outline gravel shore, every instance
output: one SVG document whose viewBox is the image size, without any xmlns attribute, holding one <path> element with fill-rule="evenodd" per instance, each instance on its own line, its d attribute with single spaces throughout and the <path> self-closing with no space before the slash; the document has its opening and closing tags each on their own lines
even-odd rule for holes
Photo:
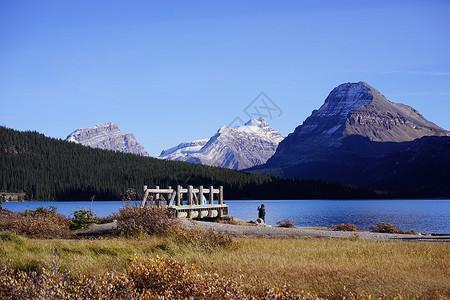
<svg viewBox="0 0 450 300">
<path fill-rule="evenodd" d="M 183 220 L 183 224 L 189 227 L 197 226 L 205 230 L 213 230 L 238 237 L 254 237 L 277 238 L 356 238 L 372 240 L 388 240 L 411 241 L 445 242 L 450 242 L 450 235 L 412 234 L 397 234 L 379 233 L 364 231 L 351 232 L 347 231 L 334 231 L 325 227 L 307 227 L 285 228 L 277 226 L 263 225 L 234 225 L 211 222 L 194 221 L 188 220 Z"/>
<path fill-rule="evenodd" d="M 237 225 L 225 224 L 214 222 L 197 221 L 182 219 L 182 224 L 189 228 L 197 226 L 204 230 L 212 230 L 237 237 L 244 237 L 283 238 L 356 238 L 372 240 L 387 240 L 410 241 L 445 242 L 450 242 L 450 235 L 412 234 L 395 234 L 379 233 L 364 231 L 351 232 L 345 231 L 334 231 L 325 227 L 307 227 L 285 228 L 277 226 L 263 225 Z M 83 236 L 98 236 L 113 233 L 117 227 L 117 222 L 105 224 L 94 224 L 79 234 Z"/>
</svg>

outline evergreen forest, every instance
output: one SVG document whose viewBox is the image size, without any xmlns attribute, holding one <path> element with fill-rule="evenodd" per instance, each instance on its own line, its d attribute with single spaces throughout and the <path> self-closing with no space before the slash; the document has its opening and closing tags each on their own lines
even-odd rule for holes
<svg viewBox="0 0 450 300">
<path fill-rule="evenodd" d="M 95 200 L 120 200 L 127 189 L 132 188 L 139 192 L 144 184 L 150 188 L 183 185 L 224 186 L 225 199 L 346 199 L 377 198 L 377 193 L 367 189 L 311 180 L 285 179 L 247 173 L 221 168 L 181 162 L 170 161 L 105 150 L 96 149 L 58 139 L 50 138 L 36 132 L 22 132 L 0 126 L 0 192 L 26 192 L 26 200 L 88 200 L 95 195 Z"/>
</svg>

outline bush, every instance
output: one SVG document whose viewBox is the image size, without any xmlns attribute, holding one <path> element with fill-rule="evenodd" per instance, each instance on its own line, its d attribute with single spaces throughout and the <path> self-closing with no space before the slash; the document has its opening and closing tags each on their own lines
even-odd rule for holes
<svg viewBox="0 0 450 300">
<path fill-rule="evenodd" d="M 274 288 L 253 293 L 248 293 L 238 281 L 231 279 L 226 279 L 216 274 L 200 274 L 193 265 L 189 266 L 172 258 L 164 259 L 158 256 L 153 259 L 131 256 L 128 261 L 126 273 L 116 274 L 105 273 L 99 276 L 90 277 L 82 274 L 72 274 L 68 271 L 60 272 L 56 264 L 49 269 L 43 268 L 33 272 L 16 271 L 9 265 L 0 265 L 0 298 L 5 299 L 294 299 L 300 297 L 291 291 L 284 289 Z"/>
<path fill-rule="evenodd" d="M 294 224 L 293 220 L 290 219 L 290 218 L 286 218 L 280 221 L 277 221 L 277 225 L 279 225 L 281 227 L 290 228 L 294 228 Z"/>
<path fill-rule="evenodd" d="M 101 217 L 97 217 L 98 223 L 99 224 L 105 224 L 113 222 L 115 219 L 116 221 L 116 216 L 114 215 L 108 215 L 110 216 Z"/>
<path fill-rule="evenodd" d="M 376 226 L 370 226 L 370 228 L 373 232 L 386 233 L 408 234 L 418 234 L 414 231 L 408 231 L 398 230 L 396 226 L 392 224 L 385 222 L 378 222 Z"/>
<path fill-rule="evenodd" d="M 217 218 L 215 222 L 222 224 L 236 225 L 240 225 L 243 226 L 247 224 L 244 224 L 242 220 L 238 219 L 235 219 L 235 218 L 231 216 L 231 217 L 226 219 L 222 218 Z"/>
<path fill-rule="evenodd" d="M 332 229 L 335 231 L 357 231 L 357 226 L 353 224 L 347 223 L 349 224 L 342 224 L 344 223 L 336 225 L 331 225 Z"/>
<path fill-rule="evenodd" d="M 124 208 L 120 208 L 118 213 L 113 216 L 118 222 L 118 228 L 121 233 L 127 236 L 137 236 L 143 234 L 166 234 L 170 232 L 172 227 L 179 225 L 179 220 L 174 218 L 172 214 L 167 207 L 162 206 L 150 205 L 141 208 L 136 204 L 132 204 L 126 203 Z"/>
<path fill-rule="evenodd" d="M 80 229 L 86 227 L 91 224 L 97 223 L 98 222 L 97 218 L 93 216 L 93 214 L 89 211 L 84 209 L 80 209 L 73 212 L 74 216 L 70 222 L 70 228 L 73 229 Z"/>
<path fill-rule="evenodd" d="M 0 229 L 13 232 L 17 234 L 24 235 L 31 237 L 46 237 L 44 238 L 59 237 L 68 235 L 69 231 L 69 219 L 66 217 L 56 212 L 57 207 L 53 206 L 49 208 L 45 208 L 41 206 L 33 210 L 27 210 L 24 212 L 0 212 Z"/>
</svg>

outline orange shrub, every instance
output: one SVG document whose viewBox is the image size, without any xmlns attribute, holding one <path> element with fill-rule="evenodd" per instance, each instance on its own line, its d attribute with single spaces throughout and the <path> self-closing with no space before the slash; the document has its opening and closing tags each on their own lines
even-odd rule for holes
<svg viewBox="0 0 450 300">
<path fill-rule="evenodd" d="M 69 219 L 66 217 L 56 212 L 56 207 L 45 208 L 43 207 L 39 207 L 34 210 L 27 210 L 24 212 L 0 212 L 0 229 L 31 237 L 43 237 L 48 238 L 65 236 L 69 234 Z"/>
<path fill-rule="evenodd" d="M 293 220 L 289 219 L 291 218 L 286 218 L 284 219 L 275 223 L 281 227 L 290 228 L 294 228 L 294 224 Z"/>
<path fill-rule="evenodd" d="M 148 205 L 142 208 L 135 204 L 126 203 L 124 208 L 120 208 L 118 213 L 113 216 L 118 222 L 118 228 L 121 233 L 128 236 L 133 236 L 145 233 L 146 234 L 165 234 L 170 231 L 172 227 L 179 225 L 179 220 L 173 217 L 172 214 L 167 207 L 152 205 Z"/>
<path fill-rule="evenodd" d="M 341 223 L 343 224 L 333 225 L 331 225 L 331 226 L 334 231 L 357 231 L 357 226 L 349 223 L 345 224 Z"/>
</svg>

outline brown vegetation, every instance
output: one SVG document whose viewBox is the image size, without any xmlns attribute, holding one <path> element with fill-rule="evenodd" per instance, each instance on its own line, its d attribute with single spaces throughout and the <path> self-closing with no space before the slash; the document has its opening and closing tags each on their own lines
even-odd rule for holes
<svg viewBox="0 0 450 300">
<path fill-rule="evenodd" d="M 24 212 L 18 212 L 0 211 L 0 230 L 5 230 L 30 237 L 39 238 L 43 237 L 50 238 L 60 237 L 69 235 L 69 219 L 66 217 L 56 212 L 56 207 L 45 208 L 43 207 L 39 207 L 34 210 L 27 210 Z"/>
<path fill-rule="evenodd" d="M 321 239 L 273 239 L 255 238 L 233 239 L 233 247 L 216 247 L 211 251 L 189 242 L 185 242 L 170 236 L 111 237 L 106 239 L 82 240 L 50 240 L 30 239 L 11 234 L 0 234 L 0 263 L 9 265 L 15 272 L 23 271 L 30 277 L 34 271 L 40 276 L 42 268 L 49 270 L 57 269 L 63 275 L 67 270 L 71 272 L 69 277 L 75 278 L 78 273 L 91 280 L 96 280 L 99 290 L 115 283 L 101 276 L 107 273 L 120 277 L 127 274 L 128 259 L 132 254 L 144 259 L 154 259 L 158 256 L 165 259 L 173 259 L 180 263 L 185 262 L 188 269 L 192 265 L 196 265 L 195 273 L 208 278 L 209 274 L 214 274 L 226 281 L 231 280 L 239 283 L 246 295 L 263 295 L 267 292 L 279 289 L 303 295 L 307 295 L 329 299 L 355 299 L 348 295 L 372 295 L 372 299 L 392 299 L 399 295 L 406 299 L 442 299 L 450 296 L 450 289 L 448 285 L 450 264 L 448 260 L 450 254 L 448 244 L 440 243 L 377 241 L 339 239 L 335 240 Z"/>
<path fill-rule="evenodd" d="M 331 228 L 335 231 L 357 231 L 357 226 L 353 224 L 348 223 L 346 224 L 342 223 L 342 224 L 335 225 L 331 225 Z"/>
<path fill-rule="evenodd" d="M 284 219 L 275 223 L 281 227 L 290 228 L 294 228 L 294 224 L 293 220 L 289 219 L 291 218 L 286 218 Z"/>
<path fill-rule="evenodd" d="M 40 208 L 22 213 L 0 213 L 0 264 L 0 299 L 94 299 L 98 298 L 119 299 L 152 299 L 163 297 L 172 299 L 197 298 L 281 299 L 380 299 L 404 298 L 443 299 L 450 296 L 449 279 L 449 262 L 450 250 L 447 244 L 441 243 L 374 241 L 355 239 L 278 239 L 250 238 L 238 239 L 212 231 L 204 231 L 196 227 L 188 229 L 170 215 L 166 208 L 153 206 L 142 209 L 130 204 L 113 217 L 119 221 L 120 234 L 101 239 L 35 239 L 41 237 L 72 236 L 68 228 L 69 220 L 56 213 L 56 208 Z"/>
<path fill-rule="evenodd" d="M 417 234 L 417 232 L 413 231 L 408 231 L 398 230 L 396 226 L 392 224 L 385 222 L 378 222 L 376 226 L 370 226 L 370 228 L 373 232 L 386 233 L 408 234 Z"/>
</svg>

